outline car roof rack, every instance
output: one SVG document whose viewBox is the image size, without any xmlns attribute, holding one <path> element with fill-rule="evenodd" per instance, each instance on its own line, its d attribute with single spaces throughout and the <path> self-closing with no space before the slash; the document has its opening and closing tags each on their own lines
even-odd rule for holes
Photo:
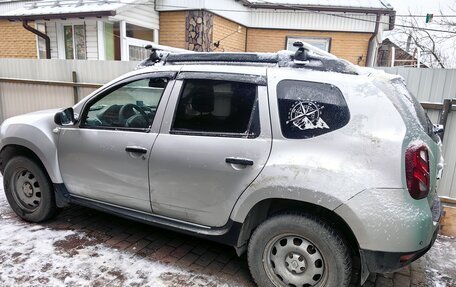
<svg viewBox="0 0 456 287">
<path fill-rule="evenodd" d="M 194 64 L 205 64 L 212 63 L 228 65 L 256 65 L 297 68 L 303 68 L 322 71 L 329 71 L 347 74 L 358 74 L 356 67 L 352 64 L 320 49 L 314 47 L 306 43 L 296 41 L 293 45 L 298 48 L 296 52 L 286 51 L 282 51 L 275 53 L 250 53 L 244 52 L 240 53 L 224 52 L 194 52 L 155 44 L 144 47 L 151 51 L 149 58 L 140 63 L 137 68 L 142 68 L 150 66 L 159 65 Z"/>
</svg>

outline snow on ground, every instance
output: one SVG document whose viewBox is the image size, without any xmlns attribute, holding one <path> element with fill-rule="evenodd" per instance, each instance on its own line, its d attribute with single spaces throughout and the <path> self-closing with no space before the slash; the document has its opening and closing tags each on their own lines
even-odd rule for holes
<svg viewBox="0 0 456 287">
<path fill-rule="evenodd" d="M 426 275 L 434 285 L 434 287 L 456 287 L 456 239 L 444 236 L 439 236 L 437 240 L 434 245 L 427 254 L 424 255 L 423 260 L 426 271 Z"/>
<path fill-rule="evenodd" d="M 97 243 L 83 232 L 54 230 L 35 224 L 26 223 L 17 218 L 9 207 L 2 188 L 0 188 L 0 286 L 111 286 L 180 286 L 180 282 L 185 282 L 184 286 L 224 286 L 212 277 L 192 274 L 180 269 L 143 258 L 136 257 L 132 254 L 114 249 L 102 244 Z M 68 244 L 78 248 L 68 248 Z"/>
</svg>

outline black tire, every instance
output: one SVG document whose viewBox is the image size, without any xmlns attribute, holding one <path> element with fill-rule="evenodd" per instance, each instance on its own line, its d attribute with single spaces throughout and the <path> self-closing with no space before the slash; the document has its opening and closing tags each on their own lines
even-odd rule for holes
<svg viewBox="0 0 456 287">
<path fill-rule="evenodd" d="M 346 244 L 341 235 L 333 228 L 325 222 L 310 215 L 300 214 L 281 214 L 270 218 L 257 227 L 250 240 L 248 248 L 248 262 L 250 271 L 257 285 L 262 287 L 271 286 L 293 286 L 344 287 L 349 286 L 352 266 L 351 258 Z M 313 282 L 308 282 L 311 277 Z"/>
<path fill-rule="evenodd" d="M 3 183 L 6 196 L 9 203 L 14 212 L 20 217 L 26 221 L 33 222 L 41 222 L 49 219 L 56 215 L 58 209 L 55 202 L 55 194 L 51 182 L 46 173 L 36 162 L 26 157 L 21 156 L 17 156 L 10 159 L 5 166 Z"/>
</svg>

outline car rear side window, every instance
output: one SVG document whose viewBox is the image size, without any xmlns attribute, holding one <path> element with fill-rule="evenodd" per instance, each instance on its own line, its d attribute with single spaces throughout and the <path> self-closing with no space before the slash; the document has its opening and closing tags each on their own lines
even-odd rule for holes
<svg viewBox="0 0 456 287">
<path fill-rule="evenodd" d="M 346 102 L 340 90 L 335 86 L 328 84 L 295 80 L 282 80 L 277 86 L 278 104 L 281 130 L 284 137 L 292 139 L 305 139 L 317 136 L 333 131 L 342 127 L 348 123 L 350 115 Z"/>
<path fill-rule="evenodd" d="M 184 84 L 176 109 L 174 120 L 171 133 L 217 136 L 252 137 L 258 136 L 260 131 L 257 97 L 257 86 L 254 84 L 229 81 L 215 80 L 187 79 Z"/>
</svg>

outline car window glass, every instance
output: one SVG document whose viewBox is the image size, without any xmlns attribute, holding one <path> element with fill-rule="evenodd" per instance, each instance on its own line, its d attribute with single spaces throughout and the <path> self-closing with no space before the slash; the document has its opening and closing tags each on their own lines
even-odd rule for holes
<svg viewBox="0 0 456 287">
<path fill-rule="evenodd" d="M 315 137 L 335 130 L 344 126 L 348 123 L 350 115 L 346 102 L 340 90 L 333 85 L 321 83 L 292 80 L 282 80 L 277 86 L 279 113 L 282 133 L 284 137 L 294 139 L 303 139 Z"/>
<path fill-rule="evenodd" d="M 259 132 L 259 115 L 257 105 L 257 86 L 253 84 L 228 81 L 214 80 L 189 79 L 185 81 L 176 110 L 172 131 L 176 132 L 205 133 L 211 133 L 214 135 L 228 136 L 231 134 L 244 135 L 250 137 L 258 136 Z"/>
<path fill-rule="evenodd" d="M 145 129 L 149 128 L 152 123 L 161 98 L 169 79 L 157 78 L 151 79 L 142 79 L 128 83 L 109 92 L 105 96 L 89 105 L 87 114 L 85 118 L 82 122 L 82 126 L 86 127 L 115 128 L 122 128 Z"/>
</svg>

